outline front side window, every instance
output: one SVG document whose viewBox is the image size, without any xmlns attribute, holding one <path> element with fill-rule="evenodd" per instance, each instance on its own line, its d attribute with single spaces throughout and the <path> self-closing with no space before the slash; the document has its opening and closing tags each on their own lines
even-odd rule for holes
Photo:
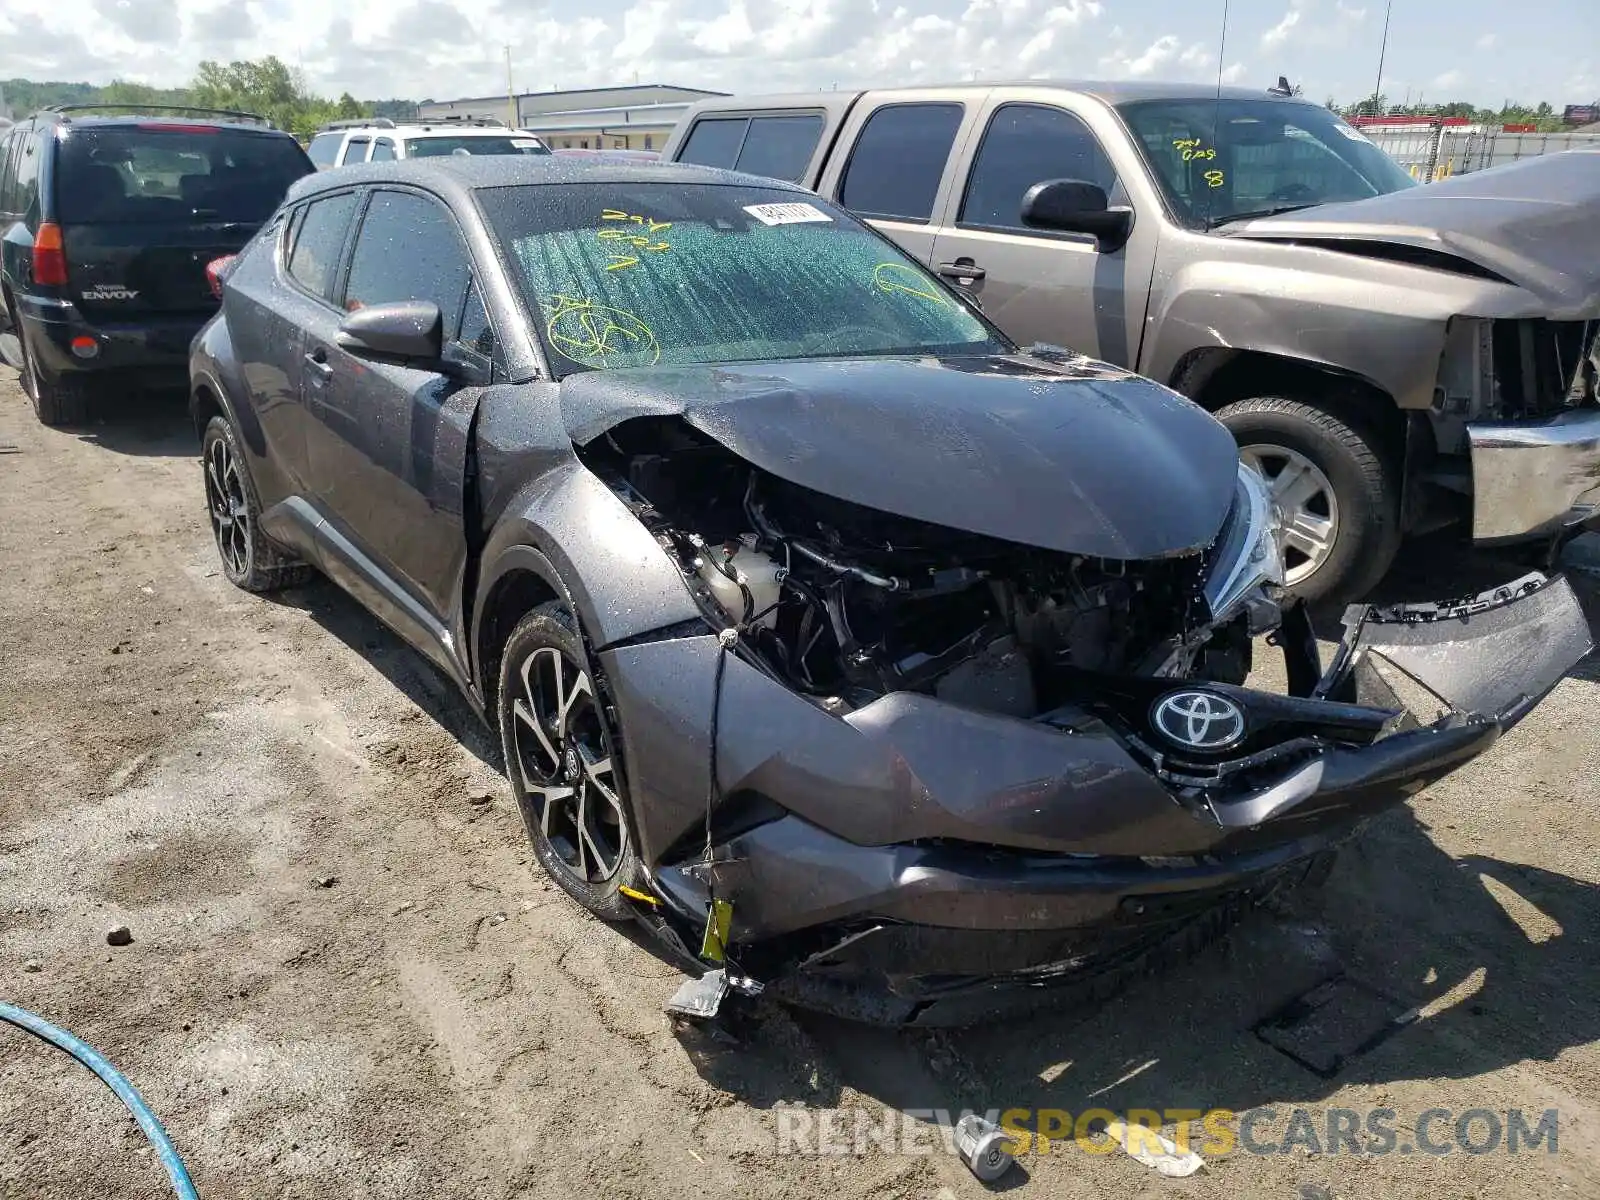
<svg viewBox="0 0 1600 1200">
<path fill-rule="evenodd" d="M 1099 142 L 1079 117 L 1060 109 L 1045 105 L 1011 104 L 997 110 L 986 129 L 970 177 L 958 219 L 959 224 L 990 228 L 1024 230 L 1020 217 L 1022 198 L 1033 185 L 1047 179 L 1073 179 L 1097 184 L 1109 194 L 1116 186 L 1116 173 Z"/>
<path fill-rule="evenodd" d="M 1119 106 L 1166 196 L 1179 217 L 1198 227 L 1326 203 L 1357 200 L 1417 186 L 1417 181 L 1372 142 L 1332 112 L 1320 106 L 1258 100 L 1143 101 Z"/>
<path fill-rule="evenodd" d="M 929 104 L 886 105 L 873 113 L 864 126 L 849 159 L 840 188 L 840 203 L 861 216 L 926 223 L 930 220 L 938 189 L 964 114 L 961 104 Z"/>
<path fill-rule="evenodd" d="M 857 355 L 982 355 L 1005 351 L 1010 345 L 922 266 L 844 212 L 806 193 L 757 186 L 614 183 L 483 188 L 477 196 L 557 375 L 589 369 Z"/>
<path fill-rule="evenodd" d="M 288 274 L 305 290 L 322 299 L 330 299 L 347 233 L 358 202 L 356 193 L 345 193 L 309 203 L 295 222 L 286 267 Z"/>
<path fill-rule="evenodd" d="M 347 312 L 387 303 L 419 300 L 437 303 L 444 320 L 446 338 L 454 338 L 470 276 L 470 259 L 451 215 L 438 201 L 410 192 L 376 191 L 373 196 L 356 238 L 343 304 Z"/>
</svg>

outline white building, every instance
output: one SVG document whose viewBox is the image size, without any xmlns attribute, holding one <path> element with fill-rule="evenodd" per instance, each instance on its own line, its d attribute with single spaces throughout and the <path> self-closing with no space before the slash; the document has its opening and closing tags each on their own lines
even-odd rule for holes
<svg viewBox="0 0 1600 1200">
<path fill-rule="evenodd" d="M 725 93 L 658 84 L 518 94 L 515 98 L 515 125 L 538 135 L 554 148 L 659 150 L 683 114 L 698 100 Z M 418 108 L 418 121 L 452 115 L 486 117 L 512 122 L 512 97 L 502 95 L 423 103 Z"/>
</svg>

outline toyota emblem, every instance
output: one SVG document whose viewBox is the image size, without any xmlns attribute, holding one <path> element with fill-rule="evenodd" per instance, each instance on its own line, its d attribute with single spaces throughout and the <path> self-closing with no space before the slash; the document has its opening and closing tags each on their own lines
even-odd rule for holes
<svg viewBox="0 0 1600 1200">
<path fill-rule="evenodd" d="M 1152 714 L 1152 721 L 1157 731 L 1171 743 L 1187 748 L 1208 751 L 1222 750 L 1239 742 L 1246 734 L 1246 725 L 1242 709 L 1232 701 L 1216 693 L 1205 691 L 1190 690 L 1168 693 L 1155 704 Z"/>
</svg>

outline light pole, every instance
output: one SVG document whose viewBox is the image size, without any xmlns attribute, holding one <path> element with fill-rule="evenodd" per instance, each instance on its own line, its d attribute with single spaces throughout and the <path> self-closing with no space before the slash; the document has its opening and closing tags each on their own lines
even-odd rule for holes
<svg viewBox="0 0 1600 1200">
<path fill-rule="evenodd" d="M 1381 107 L 1381 84 L 1392 5 L 1392 0 L 1387 0 L 1382 38 L 1380 45 L 1380 55 L 1378 63 L 1377 79 L 1373 95 L 1374 109 Z M 1374 116 L 1382 116 L 1382 112 L 1374 112 Z"/>
</svg>

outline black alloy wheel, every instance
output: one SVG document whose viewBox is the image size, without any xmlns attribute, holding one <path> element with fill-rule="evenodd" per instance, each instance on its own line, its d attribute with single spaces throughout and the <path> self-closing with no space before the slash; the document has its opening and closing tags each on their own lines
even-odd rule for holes
<svg viewBox="0 0 1600 1200">
<path fill-rule="evenodd" d="M 619 744 L 595 683 L 575 621 L 563 605 L 551 602 L 531 612 L 513 631 L 502 657 L 498 706 L 507 773 L 531 842 L 543 867 L 562 888 L 592 912 L 610 921 L 629 918 L 632 906 L 620 888 L 641 886 L 642 873 L 631 833 Z"/>
<path fill-rule="evenodd" d="M 259 528 L 259 504 L 230 422 L 221 415 L 213 417 L 206 427 L 202 443 L 203 479 L 208 516 L 226 579 L 243 590 L 260 593 L 306 582 L 311 570 L 266 538 Z"/>
</svg>

